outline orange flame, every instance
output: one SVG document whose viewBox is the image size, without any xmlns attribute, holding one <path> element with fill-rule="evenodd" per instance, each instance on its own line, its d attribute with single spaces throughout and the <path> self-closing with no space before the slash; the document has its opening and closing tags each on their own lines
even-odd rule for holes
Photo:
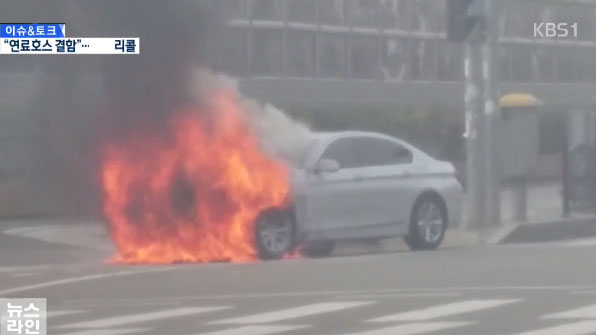
<svg viewBox="0 0 596 335">
<path fill-rule="evenodd" d="M 163 135 L 140 129 L 124 139 L 107 144 L 103 155 L 102 180 L 104 195 L 104 213 L 109 222 L 111 236 L 118 250 L 112 261 L 137 264 L 142 263 L 200 262 L 219 261 L 244 262 L 256 259 L 254 221 L 261 211 L 274 207 L 284 207 L 289 193 L 289 174 L 285 165 L 269 156 L 260 149 L 257 138 L 249 126 L 234 92 L 221 89 L 213 94 L 207 113 L 199 108 L 178 110 L 170 119 L 169 134 Z"/>
</svg>

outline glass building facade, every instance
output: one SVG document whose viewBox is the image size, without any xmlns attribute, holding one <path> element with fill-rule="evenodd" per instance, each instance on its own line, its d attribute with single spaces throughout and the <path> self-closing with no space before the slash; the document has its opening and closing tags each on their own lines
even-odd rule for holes
<svg viewBox="0 0 596 335">
<path fill-rule="evenodd" d="M 221 40 L 222 51 L 215 61 L 218 68 L 231 75 L 242 78 L 295 78 L 357 80 L 371 80 L 387 82 L 457 82 L 463 80 L 463 45 L 446 41 L 446 0 L 213 0 L 212 5 L 224 15 L 228 28 Z M 516 83 L 592 83 L 596 81 L 596 8 L 583 5 L 555 4 L 515 1 L 499 1 L 499 72 L 501 81 Z M 565 22 L 578 24 L 578 35 L 562 39 L 534 38 L 534 22 Z"/>
</svg>

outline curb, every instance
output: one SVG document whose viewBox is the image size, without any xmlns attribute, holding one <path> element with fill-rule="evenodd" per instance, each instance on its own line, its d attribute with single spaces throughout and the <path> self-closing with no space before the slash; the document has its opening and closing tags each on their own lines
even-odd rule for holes
<svg viewBox="0 0 596 335">
<path fill-rule="evenodd" d="M 596 215 L 590 215 L 581 217 L 563 218 L 555 220 L 536 222 L 511 223 L 503 226 L 492 232 L 484 239 L 484 243 L 489 244 L 505 244 L 528 243 L 548 242 L 596 237 Z"/>
</svg>

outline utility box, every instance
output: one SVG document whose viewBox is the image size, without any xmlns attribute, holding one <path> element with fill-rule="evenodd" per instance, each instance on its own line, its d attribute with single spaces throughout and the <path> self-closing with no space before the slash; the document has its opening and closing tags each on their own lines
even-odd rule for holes
<svg viewBox="0 0 596 335">
<path fill-rule="evenodd" d="M 541 101 L 533 96 L 528 94 L 515 93 L 504 95 L 500 100 L 500 105 L 502 118 L 500 128 L 500 154 L 499 158 L 500 164 L 500 173 L 502 180 L 506 181 L 524 179 L 529 173 L 539 154 L 539 118 L 538 107 L 542 105 Z"/>
<path fill-rule="evenodd" d="M 512 197 L 513 219 L 517 221 L 527 221 L 527 177 L 539 154 L 539 122 L 538 107 L 542 105 L 541 101 L 529 94 L 516 93 L 503 96 L 500 100 L 500 105 L 502 118 L 499 137 L 500 141 L 499 165 L 502 180 L 513 182 Z"/>
</svg>

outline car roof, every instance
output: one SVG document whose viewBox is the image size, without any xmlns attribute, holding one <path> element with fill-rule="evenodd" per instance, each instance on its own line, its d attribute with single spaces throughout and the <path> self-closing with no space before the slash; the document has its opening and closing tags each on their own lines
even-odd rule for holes
<svg viewBox="0 0 596 335">
<path fill-rule="evenodd" d="M 406 141 L 392 136 L 381 133 L 376 132 L 360 131 L 354 131 L 348 130 L 350 131 L 324 132 L 312 132 L 310 136 L 313 139 L 317 141 L 327 141 L 339 138 L 346 137 L 371 137 L 380 139 L 384 139 L 394 141 L 411 150 L 417 152 L 422 152 L 422 151 Z"/>
<path fill-rule="evenodd" d="M 319 140 L 324 140 L 334 138 L 344 137 L 363 136 L 370 137 L 385 138 L 389 137 L 393 138 L 393 137 L 380 133 L 373 132 L 359 131 L 339 131 L 337 132 L 312 132 L 310 136 L 314 139 Z"/>
</svg>

